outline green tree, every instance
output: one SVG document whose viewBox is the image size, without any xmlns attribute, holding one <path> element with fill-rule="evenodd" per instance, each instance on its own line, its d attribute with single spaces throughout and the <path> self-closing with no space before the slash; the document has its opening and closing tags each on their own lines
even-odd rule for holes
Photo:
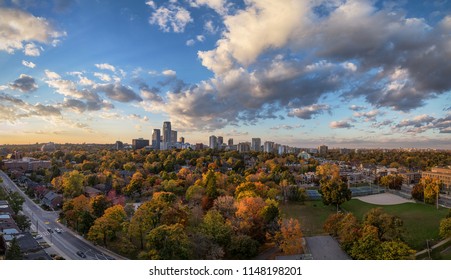
<svg viewBox="0 0 451 280">
<path fill-rule="evenodd" d="M 401 189 L 403 178 L 401 175 L 390 174 L 380 178 L 380 185 L 381 185 L 390 189 L 394 189 L 398 190 Z"/>
<path fill-rule="evenodd" d="M 63 176 L 62 180 L 63 194 L 65 198 L 72 198 L 80 195 L 83 193 L 84 189 L 83 185 L 84 181 L 84 176 L 76 170 L 74 170 L 70 172 L 66 172 Z"/>
<path fill-rule="evenodd" d="M 190 242 L 182 224 L 174 224 L 172 225 L 162 225 L 150 231 L 146 238 L 148 251 L 141 255 L 141 258 L 147 258 L 157 260 L 185 260 L 190 258 L 191 243 Z"/>
<path fill-rule="evenodd" d="M 144 179 L 143 175 L 140 171 L 136 171 L 133 175 L 131 181 L 130 179 L 130 183 L 125 187 L 124 192 L 124 193 L 128 195 L 132 195 L 136 193 L 141 194 L 144 183 Z"/>
<path fill-rule="evenodd" d="M 8 260 L 21 260 L 23 259 L 23 255 L 22 253 L 19 245 L 16 238 L 14 237 L 11 242 L 9 248 L 6 250 L 5 255 L 5 259 Z"/>
<path fill-rule="evenodd" d="M 31 223 L 28 217 L 24 215 L 18 214 L 16 215 L 14 215 L 14 220 L 21 231 L 27 231 L 30 229 Z"/>
<path fill-rule="evenodd" d="M 228 251 L 232 258 L 237 259 L 251 259 L 258 255 L 259 242 L 258 242 L 250 237 L 251 236 L 246 235 L 238 234 L 240 235 L 233 236 L 231 240 L 230 246 L 228 246 Z"/>
<path fill-rule="evenodd" d="M 22 211 L 22 207 L 25 200 L 18 192 L 11 192 L 8 198 L 8 202 L 11 208 L 16 215 L 20 212 L 18 211 Z"/>
<path fill-rule="evenodd" d="M 230 243 L 231 238 L 233 231 L 231 224 L 225 220 L 221 214 L 216 210 L 211 210 L 206 213 L 200 226 L 202 232 L 212 240 L 221 246 L 225 246 Z"/>
</svg>

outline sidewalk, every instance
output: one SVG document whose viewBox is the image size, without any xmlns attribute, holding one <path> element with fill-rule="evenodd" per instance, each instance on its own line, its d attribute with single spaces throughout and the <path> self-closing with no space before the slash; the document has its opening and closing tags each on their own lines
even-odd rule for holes
<svg viewBox="0 0 451 280">
<path fill-rule="evenodd" d="M 437 248 L 443 245 L 451 240 L 451 237 L 448 238 L 443 240 L 438 243 L 430 248 L 431 251 L 436 248 Z M 418 256 L 424 254 L 428 252 L 428 249 L 423 249 L 425 250 L 420 251 L 415 254 L 415 256 Z"/>
</svg>

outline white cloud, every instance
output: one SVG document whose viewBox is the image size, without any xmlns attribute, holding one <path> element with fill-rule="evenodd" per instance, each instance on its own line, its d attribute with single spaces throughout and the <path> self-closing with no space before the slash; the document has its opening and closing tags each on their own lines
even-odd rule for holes
<svg viewBox="0 0 451 280">
<path fill-rule="evenodd" d="M 249 0 L 245 9 L 233 15 L 224 16 L 224 24 L 226 28 L 222 38 L 217 43 L 216 49 L 208 51 L 202 51 L 198 53 L 203 65 L 217 74 L 223 73 L 233 67 L 236 61 L 242 65 L 247 66 L 254 62 L 261 53 L 269 49 L 276 49 L 285 46 L 293 35 L 296 29 L 302 28 L 308 11 L 307 3 L 303 1 L 293 1 L 283 0 L 279 1 L 267 0 Z"/>
<path fill-rule="evenodd" d="M 146 4 L 147 5 L 154 9 L 156 9 L 156 3 L 155 5 L 154 1 L 147 1 Z"/>
<path fill-rule="evenodd" d="M 24 54 L 28 56 L 40 56 L 40 48 L 38 47 L 33 43 L 29 43 L 25 45 Z"/>
<path fill-rule="evenodd" d="M 203 42 L 205 40 L 205 36 L 203 35 L 197 35 L 196 38 L 199 42 Z"/>
<path fill-rule="evenodd" d="M 170 69 L 162 71 L 162 74 L 166 76 L 176 76 L 176 71 Z"/>
<path fill-rule="evenodd" d="M 112 80 L 110 76 L 107 74 L 96 72 L 95 71 L 94 76 L 105 82 L 110 82 Z"/>
<path fill-rule="evenodd" d="M 218 14 L 223 15 L 227 14 L 229 4 L 227 4 L 227 0 L 195 0 L 195 4 L 200 5 L 204 5 L 209 7 L 217 12 Z"/>
<path fill-rule="evenodd" d="M 190 15 L 189 11 L 181 7 L 171 4 L 166 7 L 160 7 L 153 12 L 149 20 L 149 23 L 158 25 L 162 31 L 167 32 L 172 31 L 176 33 L 183 33 L 187 24 L 193 21 Z"/>
<path fill-rule="evenodd" d="M 53 79 L 51 80 L 57 79 L 61 79 L 61 76 L 55 72 L 53 72 L 49 70 L 46 69 L 45 72 L 45 74 L 48 79 Z"/>
<path fill-rule="evenodd" d="M 65 32 L 58 31 L 44 18 L 36 17 L 29 13 L 21 10 L 0 7 L 0 33 L 0 51 L 5 51 L 10 54 L 17 50 L 24 50 L 24 43 L 31 42 L 35 42 L 45 44 L 50 44 L 53 40 L 66 35 Z M 25 54 L 30 55 L 39 55 L 39 50 L 34 43 L 29 43 L 28 50 L 25 45 Z"/>
<path fill-rule="evenodd" d="M 117 71 L 116 70 L 116 68 L 114 66 L 107 63 L 104 63 L 100 64 L 95 64 L 95 65 L 98 69 L 105 70 L 109 70 L 113 72 Z"/>
<path fill-rule="evenodd" d="M 214 23 L 210 20 L 209 20 L 205 22 L 204 26 L 204 30 L 208 32 L 209 33 L 214 34 L 218 31 L 217 27 L 215 27 Z"/>
<path fill-rule="evenodd" d="M 195 44 L 195 40 L 191 39 L 190 39 L 186 41 L 186 45 L 189 46 L 193 46 Z"/>
<path fill-rule="evenodd" d="M 37 65 L 32 62 L 27 61 L 23 60 L 22 61 L 22 65 L 23 65 L 30 68 L 35 68 L 36 66 Z"/>
</svg>

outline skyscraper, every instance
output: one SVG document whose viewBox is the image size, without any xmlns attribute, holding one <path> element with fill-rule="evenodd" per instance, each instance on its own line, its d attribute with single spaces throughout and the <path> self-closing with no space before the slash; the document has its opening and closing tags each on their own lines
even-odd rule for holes
<svg viewBox="0 0 451 280">
<path fill-rule="evenodd" d="M 264 144 L 264 152 L 271 153 L 273 152 L 274 144 L 274 142 L 266 141 Z"/>
<path fill-rule="evenodd" d="M 229 138 L 228 141 L 228 145 L 229 147 L 233 146 L 233 138 Z"/>
<path fill-rule="evenodd" d="M 252 138 L 251 150 L 254 151 L 258 151 L 258 153 L 261 149 L 261 139 L 259 138 Z"/>
<path fill-rule="evenodd" d="M 155 129 L 153 130 L 152 139 L 152 147 L 156 150 L 160 150 L 161 134 L 160 129 Z"/>
<path fill-rule="evenodd" d="M 318 147 L 318 152 L 320 155 L 324 155 L 328 153 L 328 146 L 324 145 L 322 145 Z"/>
<path fill-rule="evenodd" d="M 218 148 L 218 144 L 217 137 L 213 135 L 209 137 L 209 147 L 212 149 L 216 149 Z"/>
<path fill-rule="evenodd" d="M 163 141 L 165 144 L 166 149 L 170 144 L 171 142 L 171 122 L 167 121 L 163 123 Z"/>
<path fill-rule="evenodd" d="M 177 131 L 173 130 L 171 130 L 171 143 L 177 143 Z"/>
<path fill-rule="evenodd" d="M 223 144 L 223 137 L 222 136 L 218 136 L 217 141 L 218 139 L 218 145 L 220 148 Z"/>
</svg>

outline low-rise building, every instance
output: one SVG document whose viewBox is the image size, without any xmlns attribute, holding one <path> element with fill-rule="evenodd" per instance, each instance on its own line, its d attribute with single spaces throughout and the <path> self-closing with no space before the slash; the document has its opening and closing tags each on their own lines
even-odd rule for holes
<svg viewBox="0 0 451 280">
<path fill-rule="evenodd" d="M 421 177 L 427 177 L 439 179 L 443 184 L 444 188 L 442 189 L 448 193 L 451 191 L 451 168 L 449 167 L 435 167 L 430 170 L 432 171 L 426 171 L 422 172 Z"/>
</svg>

